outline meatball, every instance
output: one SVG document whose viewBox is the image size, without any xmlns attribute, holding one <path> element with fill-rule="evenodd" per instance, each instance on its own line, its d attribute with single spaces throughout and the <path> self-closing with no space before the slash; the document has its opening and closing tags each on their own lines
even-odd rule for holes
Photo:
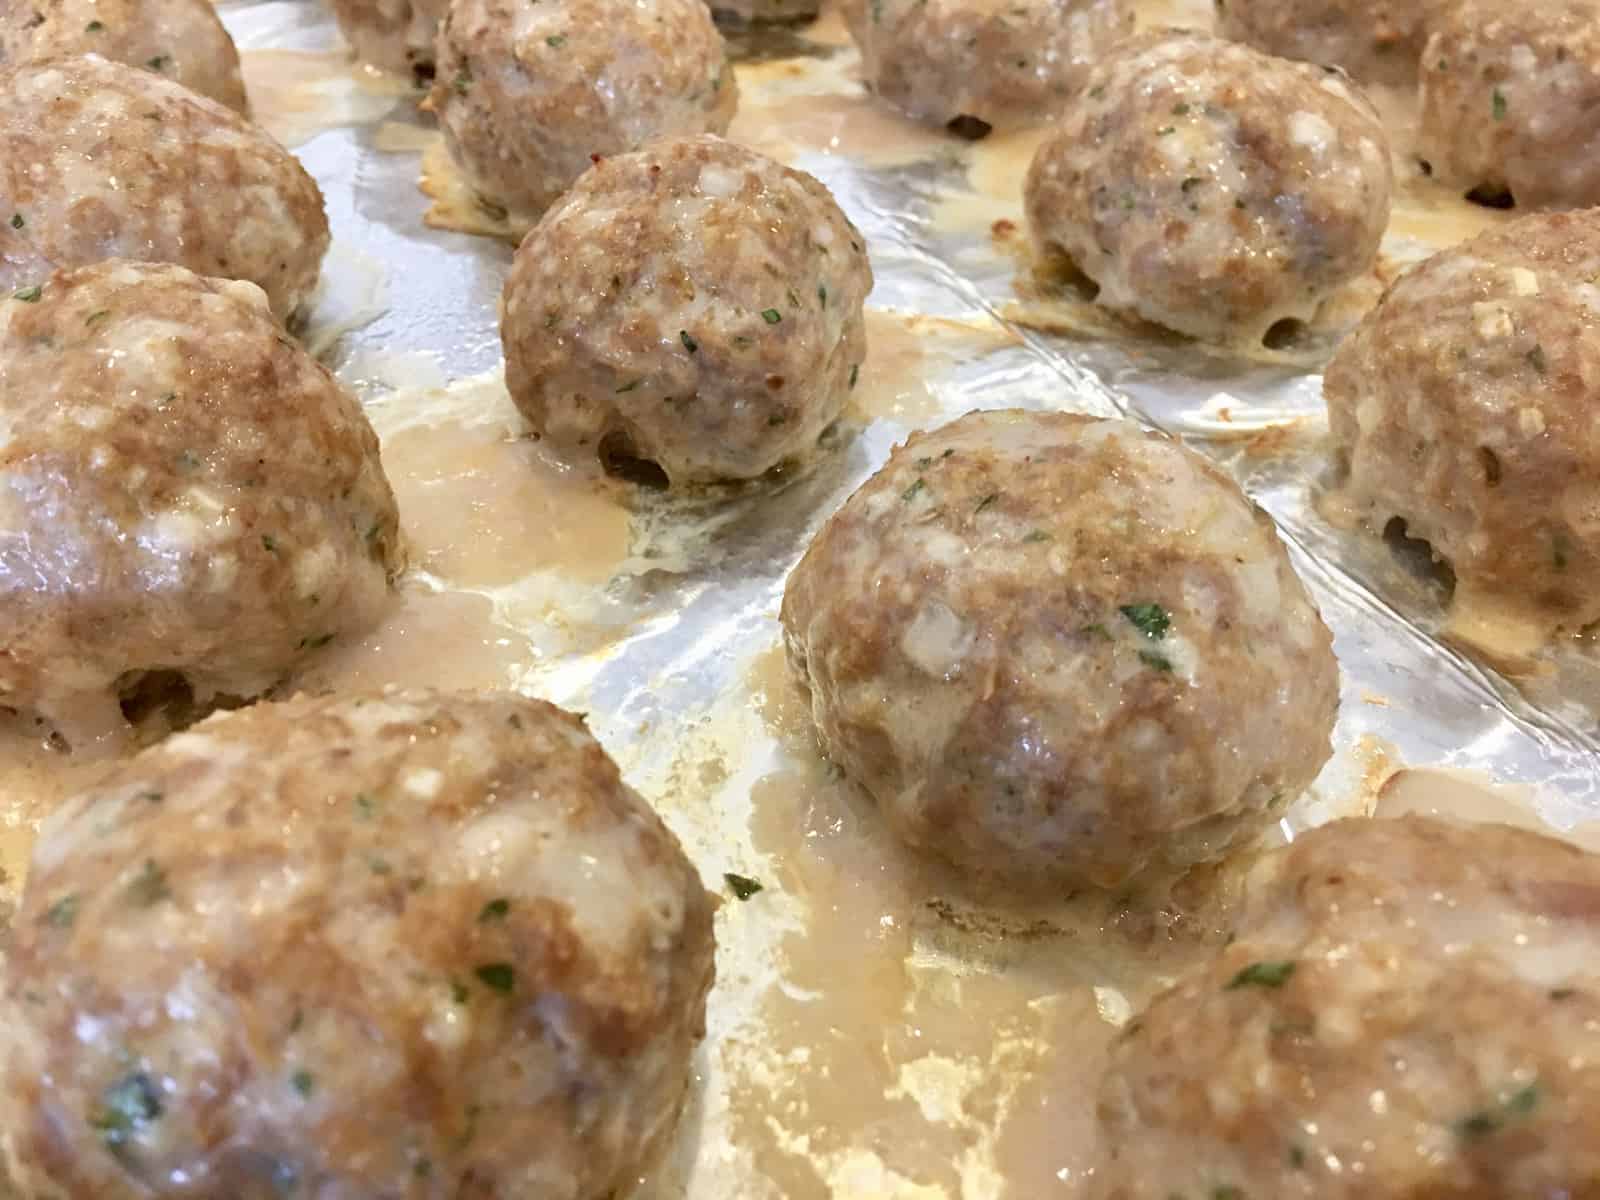
<svg viewBox="0 0 1600 1200">
<path fill-rule="evenodd" d="M 113 61 L 153 71 L 244 115 L 249 110 L 237 49 L 208 0 L 8 0 L 0 5 L 0 62 L 11 64 L 94 53 Z"/>
<path fill-rule="evenodd" d="M 817 179 L 712 135 L 658 142 L 639 152 L 601 160 L 551 209 L 518 248 L 505 289 L 501 323 L 509 391 L 536 431 L 566 448 L 591 446 L 602 454 L 653 460 L 672 482 L 751 478 L 809 451 L 842 410 L 866 351 L 862 306 L 873 279 L 860 234 Z"/>
<path fill-rule="evenodd" d="M 359 61 L 421 81 L 434 77 L 435 41 L 439 24 L 448 6 L 448 0 L 331 0 L 333 12 L 342 33 Z"/>
<path fill-rule="evenodd" d="M 251 281 L 266 291 L 274 311 L 284 318 L 311 295 L 330 238 L 320 189 L 298 161 L 263 131 L 230 110 L 150 71 L 87 56 L 11 67 L 0 72 L 0 293 L 40 285 L 53 268 L 79 266 L 113 257 L 176 263 L 202 274 Z"/>
<path fill-rule="evenodd" d="M 1415 1200 L 1420 1197 L 1595 1197 L 1600 1169 L 1600 945 L 1600 860 L 1563 842 L 1503 826 L 1460 826 L 1432 819 L 1346 820 L 1310 832 L 1265 864 L 1234 942 L 1215 962 L 1190 974 L 1137 1017 L 1114 1048 L 1098 1105 L 1107 1155 L 1090 1194 L 1105 1200 L 1165 1200 L 1172 1196 Z"/>
<path fill-rule="evenodd" d="M 91 736 L 117 724 L 116 702 L 155 677 L 182 676 L 198 700 L 257 695 L 323 642 L 371 626 L 387 602 L 387 580 L 398 567 L 396 510 L 372 431 L 354 398 L 274 322 L 261 291 L 252 284 L 201 278 L 179 267 L 115 260 L 61 272 L 0 302 L 0 629 L 0 705 L 42 714 L 71 738 L 73 729 Z"/>
<path fill-rule="evenodd" d="M 48 818 L 34 853 L 9 960 L 0 971 L 0 1137 L 23 1194 L 69 1199 L 156 1195 L 242 1200 L 291 1196 L 602 1200 L 627 1181 L 671 1131 L 686 1091 L 713 970 L 712 900 L 674 838 L 574 715 L 512 694 L 395 693 L 297 700 L 221 715 L 140 755 Z"/>
<path fill-rule="evenodd" d="M 1454 603 L 1516 614 L 1545 628 L 1574 631 L 1600 619 L 1600 431 L 1593 422 L 1594 380 L 1600 377 L 1600 295 L 1592 281 L 1600 274 L 1600 213 L 1531 215 L 1435 256 L 1405 273 L 1337 351 L 1324 377 L 1332 440 L 1344 470 L 1340 491 L 1349 508 L 1378 532 L 1398 518 L 1411 538 L 1425 540 L 1454 573 Z"/>
<path fill-rule="evenodd" d="M 1449 0 L 1216 0 L 1216 30 L 1221 36 L 1285 58 L 1342 68 L 1358 79 L 1373 83 L 1409 86 L 1416 82 L 1419 61 L 1433 14 Z"/>
<path fill-rule="evenodd" d="M 994 128 L 1015 128 L 1044 122 L 1061 112 L 1090 62 L 1099 58 L 1110 44 L 1132 33 L 1135 17 L 1130 0 L 1018 0 L 1001 6 L 982 0 L 851 0 L 844 9 L 849 29 L 861 52 L 863 79 L 870 90 L 917 120 L 948 127 L 965 136 L 980 137 Z"/>
<path fill-rule="evenodd" d="M 1259 831 L 1313 778 L 1328 757 L 1339 688 L 1329 633 L 1290 564 L 1271 523 L 1220 471 L 1180 444 L 1127 423 L 1073 415 L 997 411 L 972 414 L 910 440 L 826 523 L 787 582 L 781 616 L 790 665 L 806 688 L 824 752 L 874 798 L 895 834 L 974 873 L 1028 884 L 1118 886 L 1146 866 L 1179 868 L 1218 857 Z"/>
<path fill-rule="evenodd" d="M 1520 6 L 1462 0 L 1438 21 L 1422 62 L 1422 113 L 1418 151 L 1438 180 L 1499 203 L 1513 200 L 1520 207 L 1570 208 L 1600 204 L 1600 129 L 1594 114 L 1600 107 L 1600 3 L 1595 0 L 1547 0 Z"/>
<path fill-rule="evenodd" d="M 1278 59 L 1198 33 L 1155 31 L 1123 43 L 1095 66 L 1060 122 L 1040 147 L 1025 180 L 1025 206 L 1035 242 L 1045 256 L 1064 254 L 1099 288 L 1098 301 L 1201 340 L 1256 341 L 1281 320 L 1308 320 L 1331 290 L 1371 269 L 1389 217 L 1392 174 L 1388 142 L 1374 109 L 1339 73 Z"/>
<path fill-rule="evenodd" d="M 455 0 L 445 18 L 438 41 L 438 67 L 431 98 L 450 154 L 466 181 L 491 208 L 504 209 L 512 224 L 528 226 L 599 157 L 625 153 L 657 137 L 725 132 L 737 107 L 737 82 L 704 0 Z"/>
</svg>

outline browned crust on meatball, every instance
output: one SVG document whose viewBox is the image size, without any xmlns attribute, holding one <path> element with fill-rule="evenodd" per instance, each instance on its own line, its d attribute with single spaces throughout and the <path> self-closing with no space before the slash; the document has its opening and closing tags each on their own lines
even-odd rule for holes
<svg viewBox="0 0 1600 1200">
<path fill-rule="evenodd" d="M 1407 86 L 1415 84 L 1419 59 L 1428 35 L 1430 21 L 1453 0 L 1225 0 L 1217 0 L 1216 32 L 1220 35 L 1281 57 L 1339 67 L 1365 82 Z"/>
</svg>

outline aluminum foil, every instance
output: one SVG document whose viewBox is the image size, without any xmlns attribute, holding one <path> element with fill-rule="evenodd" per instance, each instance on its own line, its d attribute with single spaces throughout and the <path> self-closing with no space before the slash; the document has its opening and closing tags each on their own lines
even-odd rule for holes
<svg viewBox="0 0 1600 1200">
<path fill-rule="evenodd" d="M 679 1146 L 644 1182 L 647 1196 L 965 1197 L 1072 1195 L 1093 1165 L 1074 1150 L 1011 1146 L 1047 1111 L 1059 1130 L 1084 1123 L 1094 1047 L 1062 1032 L 1084 1024 L 1113 1029 L 1163 972 L 1079 935 L 1106 927 L 1105 910 L 986 927 L 883 843 L 867 809 L 805 745 L 776 651 L 782 582 L 816 528 L 909 431 L 979 408 L 1014 406 L 1127 417 L 1175 434 L 1228 468 L 1274 519 L 1334 633 L 1344 686 L 1334 762 L 1285 819 L 1283 836 L 1330 816 L 1371 809 L 1374 783 L 1398 763 L 1472 770 L 1521 786 L 1542 818 L 1563 829 L 1600 815 L 1600 744 L 1588 698 L 1600 698 L 1600 672 L 1581 643 L 1544 651 L 1502 672 L 1491 657 L 1446 644 L 1438 592 L 1377 539 L 1333 527 L 1317 510 L 1328 469 L 1316 336 L 1293 352 L 1241 360 L 1132 330 L 1031 292 L 1017 234 L 1027 142 L 967 144 L 900 123 L 863 95 L 835 17 L 816 28 L 736 37 L 743 111 L 731 134 L 821 177 L 866 235 L 877 279 L 868 367 L 877 389 L 855 406 L 808 469 L 750 486 L 679 497 L 629 487 L 609 494 L 627 509 L 625 550 L 602 572 L 573 574 L 569 560 L 464 582 L 436 557 L 419 560 L 406 586 L 415 597 L 467 596 L 475 641 L 520 647 L 483 667 L 483 682 L 517 687 L 587 713 L 591 728 L 683 839 L 713 888 L 731 871 L 763 881 L 765 892 L 724 905 L 708 1038 Z M 498 382 L 497 300 L 512 252 L 506 242 L 430 227 L 418 178 L 431 127 L 408 90 L 343 66 L 336 29 L 315 0 L 269 0 L 220 6 L 243 52 L 259 114 L 292 145 L 325 191 L 335 242 L 305 339 L 364 398 L 391 461 L 404 434 L 445 421 L 516 440 L 521 427 Z M 412 628 L 411 671 L 455 679 L 443 627 Z M 1423 215 L 1385 243 L 1390 269 L 1450 237 Z M 1146 17 L 1207 25 L 1211 4 L 1170 0 Z M 539 459 L 539 469 L 573 487 L 572 466 Z M 385 658 L 368 656 L 369 678 L 381 682 Z M 307 687 L 352 679 L 333 669 Z"/>
</svg>

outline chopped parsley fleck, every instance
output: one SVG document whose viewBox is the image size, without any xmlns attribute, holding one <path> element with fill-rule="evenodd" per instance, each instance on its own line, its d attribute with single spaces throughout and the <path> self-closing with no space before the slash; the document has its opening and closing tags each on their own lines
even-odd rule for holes
<svg viewBox="0 0 1600 1200">
<path fill-rule="evenodd" d="M 331 633 L 302 638 L 299 644 L 300 649 L 318 649 L 328 644 L 333 640 L 335 635 Z"/>
<path fill-rule="evenodd" d="M 1095 622 L 1084 626 L 1078 631 L 1082 635 L 1108 642 L 1112 640 L 1110 633 L 1102 623 Z"/>
<path fill-rule="evenodd" d="M 86 327 L 92 327 L 102 322 L 111 316 L 110 310 L 102 309 L 89 314 L 85 319 L 85 323 Z"/>
<path fill-rule="evenodd" d="M 827 286 L 823 283 L 818 283 L 817 292 L 820 306 L 824 308 L 827 306 L 828 298 Z"/>
<path fill-rule="evenodd" d="M 1533 1110 L 1538 1105 L 1540 1098 L 1539 1088 L 1537 1084 L 1529 1084 L 1511 1095 L 1504 1104 L 1506 1111 L 1515 1115 L 1525 1115 Z"/>
<path fill-rule="evenodd" d="M 1244 1200 L 1244 1192 L 1236 1186 L 1228 1185 L 1222 1185 L 1212 1189 L 1211 1200 Z"/>
<path fill-rule="evenodd" d="M 356 794 L 354 801 L 359 814 L 362 818 L 371 819 L 376 813 L 376 802 L 370 794 L 364 792 Z"/>
<path fill-rule="evenodd" d="M 697 341 L 691 334 L 686 331 L 680 330 L 679 338 L 688 353 L 692 355 L 698 351 L 699 345 Z"/>
<path fill-rule="evenodd" d="M 1225 990 L 1236 990 L 1246 987 L 1259 987 L 1273 989 L 1281 987 L 1292 977 L 1298 965 L 1293 961 L 1281 960 L 1279 961 L 1261 961 L 1250 964 L 1239 971 L 1226 986 Z"/>
<path fill-rule="evenodd" d="M 97 19 L 88 23 L 85 27 L 85 31 L 89 33 L 95 33 L 103 31 L 105 27 L 103 23 Z"/>
<path fill-rule="evenodd" d="M 264 550 L 270 553 L 276 553 L 278 549 L 278 544 L 275 538 L 269 534 L 263 534 L 261 537 L 261 543 Z"/>
<path fill-rule="evenodd" d="M 999 493 L 990 493 L 982 498 L 977 504 L 974 509 L 974 515 L 980 514 L 999 499 Z"/>
<path fill-rule="evenodd" d="M 1307 1159 L 1305 1151 L 1300 1145 L 1292 1145 L 1289 1150 L 1288 1159 L 1291 1166 L 1297 1170 L 1304 1169 Z"/>
<path fill-rule="evenodd" d="M 850 370 L 848 383 L 848 387 L 852 389 L 856 386 L 859 375 L 859 364 L 853 364 Z"/>
<path fill-rule="evenodd" d="M 300 1068 L 291 1075 L 291 1083 L 297 1093 L 303 1098 L 308 1098 L 314 1089 L 315 1085 L 314 1077 L 310 1072 Z"/>
<path fill-rule="evenodd" d="M 615 394 L 624 394 L 635 390 L 643 380 L 635 379 L 615 389 Z"/>
<path fill-rule="evenodd" d="M 1053 540 L 1052 535 L 1043 529 L 1034 529 L 1022 538 L 1023 543 L 1039 543 Z"/>
<path fill-rule="evenodd" d="M 1165 656 L 1156 652 L 1142 649 L 1139 653 L 1139 658 L 1147 666 L 1162 673 L 1171 673 L 1174 669 L 1172 662 Z"/>
<path fill-rule="evenodd" d="M 171 897 L 171 893 L 168 887 L 165 871 L 153 860 L 147 859 L 140 873 L 128 886 L 128 895 L 130 900 L 139 907 L 151 907 Z"/>
<path fill-rule="evenodd" d="M 724 873 L 724 879 L 733 895 L 740 901 L 747 901 L 760 892 L 764 890 L 764 885 L 756 879 L 733 873 Z"/>
<path fill-rule="evenodd" d="M 1493 119 L 1497 121 L 1503 120 L 1507 116 L 1508 104 L 1506 97 L 1499 87 L 1495 87 L 1492 93 L 1492 111 Z"/>
<path fill-rule="evenodd" d="M 145 1126 L 161 1117 L 164 1111 L 159 1092 L 153 1080 L 144 1071 L 135 1071 L 108 1086 L 102 1096 L 102 1108 L 90 1118 L 90 1125 L 100 1132 L 103 1143 L 115 1153 Z"/>
<path fill-rule="evenodd" d="M 506 917 L 509 911 L 510 903 L 508 899 L 503 897 L 494 899 L 485 904 L 478 917 L 478 923 L 483 924 L 501 921 Z"/>
<path fill-rule="evenodd" d="M 1498 1131 L 1504 1123 L 1502 1118 L 1488 1110 L 1479 1110 L 1455 1122 L 1453 1129 L 1459 1139 L 1466 1141 L 1480 1140 Z"/>
<path fill-rule="evenodd" d="M 762 311 L 761 315 L 767 324 L 778 324 L 782 319 L 782 314 L 777 310 L 772 307 Z"/>
<path fill-rule="evenodd" d="M 1176 132 L 1175 126 L 1165 126 L 1156 131 L 1156 137 L 1166 137 Z"/>
<path fill-rule="evenodd" d="M 470 993 L 466 985 L 456 980 L 451 980 L 450 984 L 453 1002 L 458 1005 L 467 1005 Z"/>
<path fill-rule="evenodd" d="M 29 303 L 36 302 L 42 297 L 42 287 L 37 285 L 14 291 L 13 296 L 15 300 Z"/>
<path fill-rule="evenodd" d="M 477 978 L 486 986 L 496 991 L 508 994 L 513 991 L 515 984 L 515 974 L 512 965 L 505 963 L 490 963 L 478 966 L 474 972 Z"/>
<path fill-rule="evenodd" d="M 926 486 L 925 481 L 919 477 L 902 493 L 902 501 L 909 501 L 915 498 Z"/>
<path fill-rule="evenodd" d="M 169 55 L 156 55 L 147 61 L 147 67 L 154 71 L 162 71 L 171 60 Z"/>
<path fill-rule="evenodd" d="M 13 229 L 22 229 L 25 224 L 25 220 L 20 212 L 13 214 L 10 223 Z"/>
<path fill-rule="evenodd" d="M 1182 101 L 1172 107 L 1172 114 L 1176 116 L 1183 116 L 1188 115 L 1191 110 L 1191 106 L 1187 101 Z"/>
<path fill-rule="evenodd" d="M 1165 637 L 1170 627 L 1170 614 L 1157 603 L 1140 603 L 1121 606 L 1118 611 L 1150 640 L 1160 641 Z"/>
<path fill-rule="evenodd" d="M 303 1009 L 297 1008 L 293 1014 L 289 1026 L 289 1033 L 297 1033 L 304 1025 L 304 1014 Z"/>
<path fill-rule="evenodd" d="M 369 868 L 373 874 L 381 876 L 390 875 L 393 871 L 393 867 L 388 861 L 380 856 L 370 856 L 368 860 Z"/>
<path fill-rule="evenodd" d="M 469 64 L 463 64 L 453 80 L 454 91 L 459 95 L 465 96 L 469 91 L 474 79 L 471 69 Z"/>
<path fill-rule="evenodd" d="M 1526 355 L 1527 362 L 1534 368 L 1536 372 L 1542 375 L 1546 373 L 1548 364 L 1542 345 L 1536 344 Z"/>
<path fill-rule="evenodd" d="M 551 35 L 546 38 L 546 44 L 552 48 L 558 49 L 565 45 L 567 39 L 566 35 Z"/>
<path fill-rule="evenodd" d="M 71 927 L 75 921 L 81 900 L 77 894 L 70 894 L 50 906 L 44 914 L 44 921 L 51 926 L 64 929 Z"/>
</svg>

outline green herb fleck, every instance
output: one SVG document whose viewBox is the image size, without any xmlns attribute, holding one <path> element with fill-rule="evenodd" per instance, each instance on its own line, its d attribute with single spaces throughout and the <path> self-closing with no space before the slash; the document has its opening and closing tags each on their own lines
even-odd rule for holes
<svg viewBox="0 0 1600 1200">
<path fill-rule="evenodd" d="M 999 493 L 990 493 L 982 498 L 977 504 L 974 509 L 974 515 L 980 514 L 999 499 Z"/>
<path fill-rule="evenodd" d="M 451 980 L 450 984 L 453 1002 L 458 1005 L 467 1005 L 470 993 L 466 985 L 456 980 Z"/>
<path fill-rule="evenodd" d="M 478 923 L 485 924 L 504 920 L 509 911 L 510 903 L 507 898 L 497 898 L 485 904 L 478 917 Z"/>
<path fill-rule="evenodd" d="M 1540 1100 L 1540 1091 L 1537 1084 L 1529 1084 L 1511 1095 L 1505 1102 L 1504 1106 L 1507 1112 L 1516 1115 L 1526 1115 L 1536 1108 Z"/>
<path fill-rule="evenodd" d="M 1526 357 L 1527 362 L 1541 375 L 1546 374 L 1548 363 L 1541 344 L 1537 344 L 1528 351 Z"/>
<path fill-rule="evenodd" d="M 1475 1141 L 1480 1140 L 1498 1131 L 1504 1124 L 1503 1119 L 1488 1110 L 1479 1110 L 1455 1122 L 1453 1128 L 1458 1138 L 1465 1141 Z"/>
<path fill-rule="evenodd" d="M 388 861 L 380 856 L 373 855 L 368 858 L 369 868 L 373 874 L 381 876 L 390 875 L 393 871 L 393 867 Z"/>
<path fill-rule="evenodd" d="M 488 963 L 475 968 L 475 975 L 484 985 L 496 991 L 508 994 L 513 991 L 515 984 L 514 968 L 508 963 Z"/>
<path fill-rule="evenodd" d="M 1307 1161 L 1307 1156 L 1304 1149 L 1298 1145 L 1291 1145 L 1288 1156 L 1290 1166 L 1297 1170 L 1303 1170 Z"/>
<path fill-rule="evenodd" d="M 1500 88 L 1496 87 L 1492 93 L 1492 114 L 1494 120 L 1499 121 L 1506 117 L 1508 109 L 1508 102 Z"/>
<path fill-rule="evenodd" d="M 153 71 L 162 71 L 171 60 L 170 55 L 156 55 L 147 61 L 147 67 Z"/>
<path fill-rule="evenodd" d="M 102 309 L 91 313 L 85 319 L 85 327 L 92 327 L 100 323 L 109 318 L 111 314 L 110 310 Z"/>
<path fill-rule="evenodd" d="M 1184 116 L 1189 114 L 1191 110 L 1191 106 L 1188 102 L 1182 101 L 1173 106 L 1172 110 L 1172 114 L 1176 116 Z"/>
<path fill-rule="evenodd" d="M 22 229 L 25 225 L 25 220 L 20 212 L 13 214 L 10 223 L 13 229 Z"/>
<path fill-rule="evenodd" d="M 916 497 L 926 487 L 925 482 L 920 476 L 902 494 L 902 501 L 908 502 Z"/>
<path fill-rule="evenodd" d="M 632 391 L 639 387 L 642 380 L 635 379 L 615 389 L 615 394 L 624 394 Z"/>
<path fill-rule="evenodd" d="M 1156 652 L 1142 649 L 1139 653 L 1139 658 L 1145 665 L 1164 673 L 1171 673 L 1174 669 L 1172 662 L 1165 656 Z"/>
<path fill-rule="evenodd" d="M 469 64 L 463 64 L 453 80 L 454 91 L 459 95 L 466 96 L 474 80 Z"/>
<path fill-rule="evenodd" d="M 825 283 L 818 283 L 817 292 L 820 306 L 826 308 L 828 300 L 828 291 Z"/>
<path fill-rule="evenodd" d="M 370 794 L 364 792 L 357 794 L 353 799 L 360 816 L 365 819 L 370 819 L 376 814 L 376 802 Z"/>
<path fill-rule="evenodd" d="M 308 1098 L 314 1089 L 315 1083 L 313 1075 L 304 1069 L 298 1069 L 291 1075 L 291 1083 L 297 1093 L 303 1098 Z"/>
<path fill-rule="evenodd" d="M 849 375 L 848 386 L 851 390 L 856 386 L 859 375 L 859 364 L 852 364 Z"/>
<path fill-rule="evenodd" d="M 426 1178 L 431 1176 L 433 1167 L 430 1159 L 424 1157 L 417 1160 L 413 1169 L 413 1174 L 419 1178 Z"/>
<path fill-rule="evenodd" d="M 1082 635 L 1108 642 L 1113 639 L 1104 624 L 1096 622 L 1084 626 L 1078 631 Z"/>
<path fill-rule="evenodd" d="M 698 351 L 699 345 L 696 339 L 686 331 L 680 330 L 679 336 L 680 340 L 688 353 L 692 355 Z"/>
<path fill-rule="evenodd" d="M 756 879 L 733 873 L 724 873 L 724 879 L 730 890 L 739 901 L 747 901 L 760 892 L 764 890 L 764 885 Z"/>
<path fill-rule="evenodd" d="M 318 649 L 328 644 L 334 639 L 335 635 L 330 633 L 302 638 L 299 644 L 300 649 Z"/>
<path fill-rule="evenodd" d="M 161 1117 L 164 1111 L 159 1092 L 153 1080 L 144 1071 L 136 1071 L 111 1084 L 102 1095 L 102 1107 L 90 1120 L 91 1126 L 100 1132 L 104 1144 L 114 1152 L 118 1151 L 145 1126 Z"/>
<path fill-rule="evenodd" d="M 42 294 L 42 287 L 37 285 L 14 291 L 13 299 L 28 303 L 38 302 Z"/>
<path fill-rule="evenodd" d="M 1166 126 L 1157 130 L 1156 135 L 1158 137 L 1165 137 L 1172 134 L 1176 131 L 1174 126 Z"/>
<path fill-rule="evenodd" d="M 150 907 L 171 897 L 167 882 L 165 871 L 153 860 L 147 859 L 140 873 L 127 888 L 130 901 L 140 907 Z"/>
<path fill-rule="evenodd" d="M 1045 542 L 1053 540 L 1052 534 L 1042 529 L 1034 529 L 1024 536 L 1022 540 L 1025 543 L 1036 543 Z"/>
<path fill-rule="evenodd" d="M 85 27 L 85 31 L 89 33 L 95 33 L 103 31 L 105 27 L 103 23 L 97 19 L 88 23 Z"/>
<path fill-rule="evenodd" d="M 1211 1200 L 1244 1200 L 1244 1192 L 1236 1186 L 1228 1185 L 1222 1185 L 1212 1189 Z"/>
<path fill-rule="evenodd" d="M 774 308 L 770 308 L 762 311 L 761 315 L 767 324 L 778 324 L 782 319 L 782 314 Z"/>
<path fill-rule="evenodd" d="M 304 1021 L 304 1011 L 298 1007 L 293 1014 L 289 1026 L 289 1030 L 290 1034 L 298 1032 L 303 1027 Z"/>
<path fill-rule="evenodd" d="M 1283 986 L 1294 975 L 1297 965 L 1294 961 L 1282 960 L 1280 961 L 1261 961 L 1250 964 L 1242 969 L 1230 980 L 1225 989 L 1230 991 L 1252 986 L 1273 989 Z"/>
<path fill-rule="evenodd" d="M 73 925 L 79 909 L 80 899 L 77 894 L 69 894 L 51 906 L 44 915 L 44 920 L 52 927 L 64 929 L 69 928 Z"/>
<path fill-rule="evenodd" d="M 1169 613 L 1157 603 L 1139 603 L 1121 606 L 1118 611 L 1148 638 L 1157 641 L 1161 640 L 1166 636 L 1171 624 Z"/>
<path fill-rule="evenodd" d="M 278 549 L 278 544 L 275 538 L 269 534 L 263 534 L 261 537 L 261 543 L 264 550 L 270 553 L 276 553 Z"/>
<path fill-rule="evenodd" d="M 551 35 L 546 38 L 546 44 L 552 48 L 558 49 L 565 45 L 567 40 L 566 35 Z"/>
</svg>

